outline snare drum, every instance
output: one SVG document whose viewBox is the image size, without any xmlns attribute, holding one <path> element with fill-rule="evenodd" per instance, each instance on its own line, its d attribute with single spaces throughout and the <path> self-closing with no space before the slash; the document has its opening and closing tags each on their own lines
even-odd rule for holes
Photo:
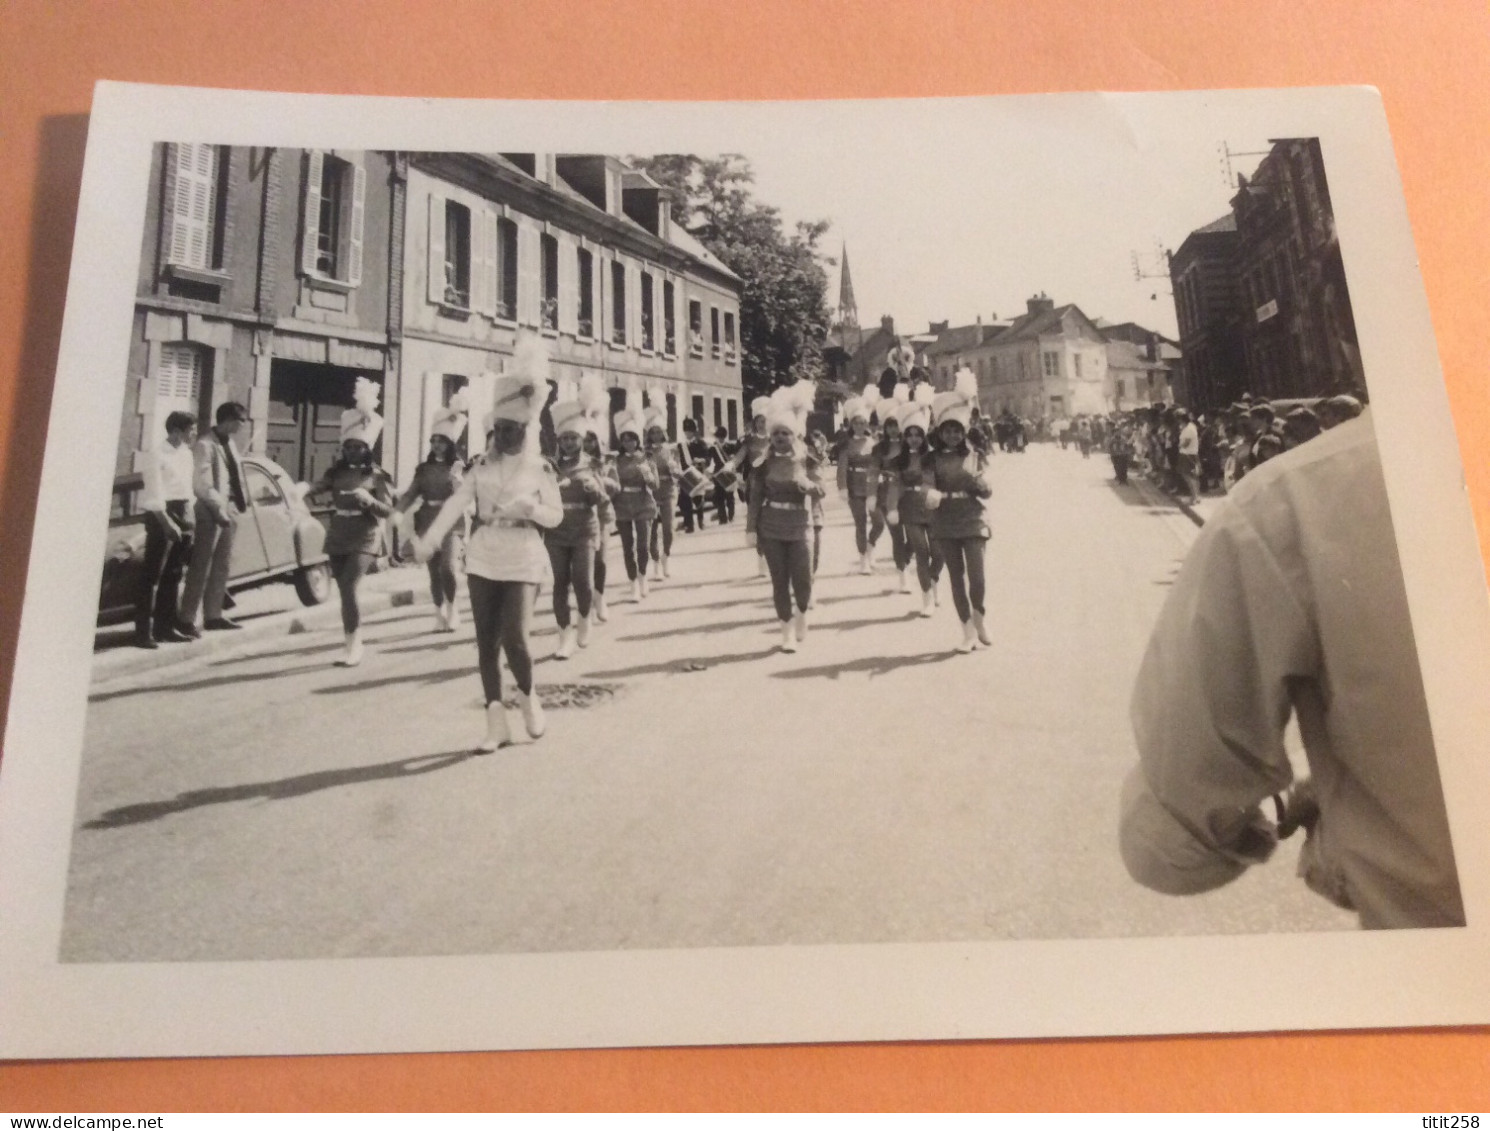
<svg viewBox="0 0 1490 1131">
<path fill-rule="evenodd" d="M 707 474 L 697 467 L 690 466 L 683 469 L 679 475 L 680 491 L 685 494 L 692 497 L 698 497 L 712 491 L 712 483 Z"/>
<path fill-rule="evenodd" d="M 713 475 L 713 483 L 719 488 L 727 492 L 735 490 L 741 481 L 738 473 L 733 467 L 723 467 Z"/>
</svg>

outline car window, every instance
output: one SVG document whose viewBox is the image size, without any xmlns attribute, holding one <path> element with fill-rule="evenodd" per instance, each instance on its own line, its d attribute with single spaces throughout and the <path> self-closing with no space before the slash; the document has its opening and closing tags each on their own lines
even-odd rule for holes
<svg viewBox="0 0 1490 1131">
<path fill-rule="evenodd" d="M 245 465 L 246 479 L 250 498 L 255 505 L 264 506 L 277 506 L 282 504 L 282 497 L 272 478 L 261 469 L 251 465 Z"/>
</svg>

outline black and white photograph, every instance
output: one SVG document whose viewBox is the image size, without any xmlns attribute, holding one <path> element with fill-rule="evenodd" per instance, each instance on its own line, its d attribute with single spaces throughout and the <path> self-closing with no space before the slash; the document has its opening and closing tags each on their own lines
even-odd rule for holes
<svg viewBox="0 0 1490 1131">
<path fill-rule="evenodd" d="M 793 104 L 488 105 L 103 86 L 94 118 L 0 788 L 3 1056 L 342 1051 L 1207 1031 L 1484 1022 L 1485 713 L 1470 689 L 1490 671 L 1485 593 L 1424 300 L 1380 104 L 1368 89 Z"/>
</svg>

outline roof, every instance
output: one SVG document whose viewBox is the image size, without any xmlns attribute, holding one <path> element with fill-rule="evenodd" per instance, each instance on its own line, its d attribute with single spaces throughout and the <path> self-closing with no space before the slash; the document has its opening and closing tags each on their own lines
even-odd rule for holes
<svg viewBox="0 0 1490 1131">
<path fill-rule="evenodd" d="M 949 328 L 938 335 L 933 343 L 928 346 L 925 352 L 930 357 L 944 354 L 961 352 L 975 347 L 997 335 L 1001 327 L 998 323 L 988 324 L 977 323 L 972 325 Z"/>
<path fill-rule="evenodd" d="M 1043 310 L 1032 314 L 1027 313 L 1014 320 L 995 340 L 1000 343 L 1037 338 L 1059 326 L 1068 314 L 1072 312 L 1089 325 L 1101 336 L 1095 325 L 1075 304 L 1066 304 L 1050 310 Z"/>
<path fill-rule="evenodd" d="M 1228 212 L 1220 218 L 1194 230 L 1191 234 L 1203 234 L 1215 232 L 1237 231 L 1236 221 L 1234 213 Z"/>
<path fill-rule="evenodd" d="M 739 281 L 740 277 L 728 267 L 699 241 L 675 221 L 668 225 L 667 241 L 675 246 L 733 279 Z"/>
</svg>

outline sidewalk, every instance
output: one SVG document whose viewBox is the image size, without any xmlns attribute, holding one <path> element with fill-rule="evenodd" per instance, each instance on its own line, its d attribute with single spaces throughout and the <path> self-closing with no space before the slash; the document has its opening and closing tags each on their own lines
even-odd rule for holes
<svg viewBox="0 0 1490 1131">
<path fill-rule="evenodd" d="M 94 639 L 106 642 L 92 654 L 93 682 L 175 666 L 273 635 L 289 635 L 337 627 L 340 623 L 340 603 L 335 587 L 327 602 L 309 608 L 300 603 L 290 585 L 272 584 L 239 594 L 236 606 L 228 613 L 241 625 L 238 631 L 205 632 L 192 642 L 164 644 L 157 650 L 142 649 L 112 639 L 128 640 L 133 634 L 132 625 L 99 630 Z M 365 576 L 358 591 L 363 614 L 414 604 L 428 599 L 426 570 L 421 565 L 398 565 Z"/>
</svg>

